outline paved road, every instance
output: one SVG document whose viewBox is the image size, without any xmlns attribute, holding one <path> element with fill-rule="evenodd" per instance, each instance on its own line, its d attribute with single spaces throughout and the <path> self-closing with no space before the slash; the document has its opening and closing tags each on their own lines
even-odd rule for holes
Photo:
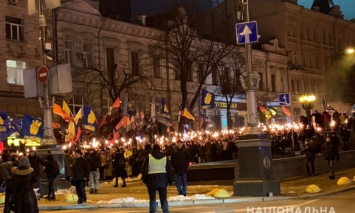
<svg viewBox="0 0 355 213">
<path fill-rule="evenodd" d="M 331 213 L 351 213 L 355 212 L 355 204 L 354 200 L 355 194 L 355 190 L 351 190 L 344 192 L 331 195 L 315 197 L 306 199 L 293 199 L 274 201 L 254 202 L 250 202 L 227 204 L 222 204 L 185 206 L 178 207 L 174 206 L 170 207 L 170 212 L 173 213 L 228 213 L 256 213 L 277 212 L 292 213 L 296 212 L 303 213 Z M 105 208 L 103 209 L 85 209 L 84 211 L 91 213 L 97 212 L 118 213 L 144 213 L 148 212 L 148 208 L 128 208 L 130 209 L 119 208 L 113 209 Z M 84 210 L 70 210 L 64 211 L 64 210 L 60 213 L 74 213 L 81 212 Z M 44 213 L 58 213 L 58 211 L 40 211 Z"/>
</svg>

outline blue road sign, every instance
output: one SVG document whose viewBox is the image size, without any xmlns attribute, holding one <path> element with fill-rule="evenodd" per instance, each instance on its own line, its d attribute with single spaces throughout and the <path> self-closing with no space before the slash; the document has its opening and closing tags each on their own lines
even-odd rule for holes
<svg viewBox="0 0 355 213">
<path fill-rule="evenodd" d="M 279 94 L 278 100 L 279 98 L 279 104 L 282 106 L 286 105 L 290 105 L 290 94 L 288 93 L 281 93 L 283 94 Z"/>
<path fill-rule="evenodd" d="M 242 44 L 253 43 L 258 41 L 258 37 L 257 22 L 255 21 L 251 21 L 253 22 L 248 22 L 238 23 L 235 25 L 236 29 L 236 32 L 237 44 Z"/>
</svg>

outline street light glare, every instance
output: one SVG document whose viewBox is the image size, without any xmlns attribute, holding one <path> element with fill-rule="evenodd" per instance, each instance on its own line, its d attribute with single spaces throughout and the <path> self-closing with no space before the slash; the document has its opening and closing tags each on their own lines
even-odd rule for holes
<svg viewBox="0 0 355 213">
<path fill-rule="evenodd" d="M 315 101 L 316 97 L 313 95 L 302 95 L 299 99 L 301 103 L 307 102 L 311 102 Z"/>
<path fill-rule="evenodd" d="M 347 54 L 353 54 L 355 51 L 355 49 L 353 48 L 347 48 L 346 51 Z"/>
</svg>

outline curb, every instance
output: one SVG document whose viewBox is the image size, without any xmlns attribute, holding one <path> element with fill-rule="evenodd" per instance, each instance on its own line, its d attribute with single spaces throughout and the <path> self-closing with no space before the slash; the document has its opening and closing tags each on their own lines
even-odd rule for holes
<svg viewBox="0 0 355 213">
<path fill-rule="evenodd" d="M 232 203 L 251 202 L 257 202 L 276 201 L 280 200 L 299 199 L 330 195 L 352 190 L 354 190 L 355 186 L 350 186 L 348 188 L 332 192 L 324 193 L 307 194 L 296 196 L 285 196 L 263 197 L 247 197 L 231 198 L 219 199 L 197 200 L 193 201 L 189 200 L 183 201 L 173 201 L 169 202 L 169 206 L 185 206 L 192 205 L 215 204 L 228 204 Z M 39 206 L 39 211 L 48 210 L 64 210 L 87 209 L 110 208 L 136 208 L 149 207 L 149 203 L 121 203 L 117 204 L 90 204 L 78 206 L 74 205 L 58 206 Z"/>
</svg>

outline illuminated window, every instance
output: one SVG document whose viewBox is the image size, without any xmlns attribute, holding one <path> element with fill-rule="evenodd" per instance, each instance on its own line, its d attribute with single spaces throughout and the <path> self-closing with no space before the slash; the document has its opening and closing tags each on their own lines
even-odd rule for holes
<svg viewBox="0 0 355 213">
<path fill-rule="evenodd" d="M 6 60 L 7 74 L 7 83 L 17 85 L 22 85 L 24 84 L 23 79 L 23 70 L 26 69 L 26 62 L 17 61 L 11 60 Z"/>
</svg>

